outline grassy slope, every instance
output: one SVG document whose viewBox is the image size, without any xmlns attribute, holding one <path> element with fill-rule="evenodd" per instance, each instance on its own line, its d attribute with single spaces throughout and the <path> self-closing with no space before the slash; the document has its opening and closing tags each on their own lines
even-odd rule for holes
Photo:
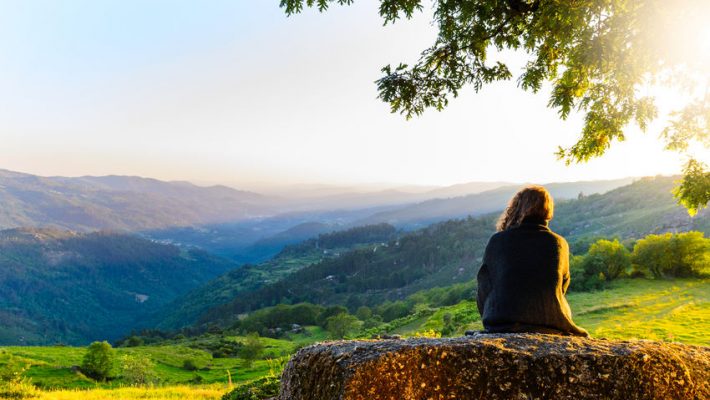
<svg viewBox="0 0 710 400">
<path fill-rule="evenodd" d="M 578 324 L 588 329 L 593 336 L 617 339 L 646 339 L 683 342 L 682 343 L 710 346 L 710 279 L 696 280 L 658 280 L 631 279 L 614 282 L 607 291 L 571 293 L 568 297 Z M 309 327 L 310 336 L 298 335 L 289 340 L 262 338 L 265 348 L 265 357 L 275 361 L 257 360 L 251 368 L 243 368 L 241 359 L 229 358 L 215 359 L 207 352 L 190 348 L 180 344 L 116 349 L 118 354 L 141 353 L 149 356 L 156 363 L 155 371 L 163 383 L 169 385 L 189 384 L 196 374 L 201 375 L 204 384 L 227 384 L 227 369 L 235 383 L 251 380 L 280 370 L 286 355 L 291 354 L 300 346 L 326 339 L 326 334 L 319 328 Z M 71 371 L 71 365 L 80 365 L 84 352 L 84 348 L 68 347 L 5 347 L 0 349 L 0 359 L 10 354 L 30 361 L 33 365 L 28 374 L 34 383 L 45 388 L 95 388 L 97 384 Z M 388 331 L 410 336 L 420 332 L 441 330 L 444 314 L 450 313 L 458 328 L 456 335 L 461 335 L 465 329 L 482 329 L 474 301 L 465 301 L 455 305 L 427 311 L 423 317 L 412 316 L 391 322 Z M 181 368 L 186 359 L 193 360 L 200 369 L 194 372 Z M 123 384 L 120 379 L 97 386 L 105 388 L 118 388 Z M 230 337 L 240 342 L 243 337 Z"/>
<path fill-rule="evenodd" d="M 710 279 L 696 280 L 662 280 L 628 279 L 615 282 L 606 290 L 593 292 L 569 293 L 568 299 L 572 308 L 575 322 L 589 330 L 593 337 L 616 339 L 643 339 L 673 341 L 689 344 L 710 346 Z M 482 327 L 475 303 L 471 301 L 465 301 L 455 305 L 438 309 L 433 314 L 415 319 L 403 319 L 399 327 L 397 321 L 390 324 L 394 334 L 412 335 L 416 332 L 441 329 L 443 325 L 443 314 L 451 313 L 454 321 L 458 319 L 463 323 L 459 327 L 457 334 L 462 334 L 466 329 L 480 330 Z"/>
<path fill-rule="evenodd" d="M 213 385 L 201 387 L 187 386 L 177 386 L 161 388 L 146 388 L 128 387 L 116 389 L 71 390 L 47 391 L 41 393 L 37 400 L 100 400 L 111 399 L 122 400 L 131 399 L 154 400 L 173 399 L 188 400 L 216 400 L 221 398 L 223 394 L 230 389 L 225 385 Z"/>
<path fill-rule="evenodd" d="M 320 328 L 310 327 L 308 336 L 296 334 L 291 341 L 267 338 L 261 338 L 264 347 L 264 360 L 258 360 L 250 367 L 243 367 L 243 360 L 236 358 L 213 358 L 208 352 L 187 347 L 179 344 L 175 345 L 148 346 L 125 348 L 117 348 L 117 358 L 125 354 L 142 354 L 148 356 L 155 364 L 154 371 L 162 385 L 186 385 L 192 383 L 197 374 L 202 378 L 202 384 L 228 384 L 227 369 L 234 383 L 249 381 L 266 375 L 272 372 L 278 373 L 286 360 L 286 356 L 293 353 L 298 346 L 326 339 L 326 335 Z M 45 346 L 47 347 L 0 347 L 0 361 L 11 354 L 32 364 L 26 376 L 36 385 L 46 389 L 77 389 L 102 388 L 117 388 L 126 385 L 120 379 L 98 384 L 80 374 L 72 372 L 71 367 L 81 364 L 85 349 L 78 347 Z M 195 371 L 188 371 L 182 368 L 184 360 L 192 360 L 199 369 Z M 243 341 L 243 337 L 234 336 L 227 339 L 238 341 Z"/>
</svg>

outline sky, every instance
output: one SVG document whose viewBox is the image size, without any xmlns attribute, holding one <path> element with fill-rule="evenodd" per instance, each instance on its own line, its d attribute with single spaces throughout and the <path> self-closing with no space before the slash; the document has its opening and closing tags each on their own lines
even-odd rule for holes
<svg viewBox="0 0 710 400">
<path fill-rule="evenodd" d="M 442 112 L 431 111 L 411 120 L 389 112 L 389 106 L 378 100 L 375 82 L 383 65 L 415 61 L 419 53 L 435 39 L 430 12 L 384 27 L 375 0 L 362 0 L 349 7 L 335 7 L 323 15 L 312 10 L 287 18 L 275 0 L 246 1 L 72 0 L 0 0 L 0 168 L 37 174 L 70 176 L 120 174 L 248 187 L 266 184 L 324 183 L 341 185 L 371 183 L 447 185 L 472 181 L 546 182 L 600 179 L 679 173 L 682 161 L 675 153 L 664 152 L 658 136 L 662 121 L 655 122 L 645 134 L 631 127 L 626 143 L 615 144 L 604 158 L 568 167 L 554 157 L 557 147 L 574 144 L 583 122 L 579 114 L 561 122 L 555 110 L 547 108 L 548 92 L 533 94 L 520 90 L 513 81 L 493 84 L 476 93 L 469 87 Z M 524 55 L 511 53 L 500 55 L 518 68 L 524 61 Z"/>
</svg>

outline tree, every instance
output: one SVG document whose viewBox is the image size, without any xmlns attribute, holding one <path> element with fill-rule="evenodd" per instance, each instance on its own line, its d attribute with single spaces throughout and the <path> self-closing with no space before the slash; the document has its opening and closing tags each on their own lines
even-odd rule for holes
<svg viewBox="0 0 710 400">
<path fill-rule="evenodd" d="M 359 320 L 364 321 L 371 319 L 373 315 L 372 311 L 369 307 L 365 306 L 360 306 L 356 311 L 356 316 Z"/>
<path fill-rule="evenodd" d="M 582 261 L 582 267 L 586 276 L 590 276 L 602 274 L 605 280 L 613 280 L 626 273 L 631 267 L 631 253 L 616 239 L 612 241 L 606 240 L 599 240 L 591 245 L 588 252 Z"/>
<path fill-rule="evenodd" d="M 710 8 L 710 3 L 704 0 L 604 0 L 549 1 L 541 0 L 435 0 L 433 6 L 438 33 L 435 43 L 424 50 L 416 64 L 387 65 L 382 70 L 384 75 L 377 82 L 379 98 L 391 104 L 391 111 L 402 113 L 408 118 L 422 113 L 427 108 L 442 110 L 465 86 L 472 85 L 475 91 L 494 81 L 511 79 L 513 75 L 506 63 L 496 59 L 496 51 L 507 49 L 520 50 L 530 58 L 517 79 L 521 89 L 539 92 L 547 81 L 553 85 L 548 105 L 557 110 L 563 120 L 575 110 L 585 114 L 584 126 L 577 143 L 568 148 L 559 148 L 558 157 L 568 163 L 581 162 L 603 155 L 614 141 L 624 141 L 627 127 L 633 122 L 643 130 L 659 115 L 654 97 L 647 88 L 660 83 L 683 92 L 687 101 L 668 115 L 668 122 L 661 133 L 668 149 L 689 157 L 681 184 L 673 193 L 692 215 L 710 202 L 710 173 L 706 166 L 689 155 L 689 145 L 697 143 L 710 148 L 710 63 L 706 56 L 710 51 L 702 41 Z M 386 24 L 410 17 L 424 8 L 424 0 L 380 0 L 380 13 Z M 351 4 L 355 0 L 280 0 L 287 15 L 298 13 L 306 6 L 325 11 L 332 4 Z"/>
<path fill-rule="evenodd" d="M 143 355 L 132 355 L 126 354 L 120 357 L 120 364 L 121 376 L 124 381 L 131 385 L 135 385 L 140 386 L 149 384 L 156 381 L 157 377 L 153 369 L 155 364 L 147 357 Z"/>
<path fill-rule="evenodd" d="M 115 352 L 110 344 L 106 341 L 100 342 L 96 341 L 89 345 L 86 352 L 81 365 L 81 371 L 86 375 L 96 380 L 105 381 L 111 374 L 115 357 Z"/>
<path fill-rule="evenodd" d="M 264 347 L 260 340 L 259 333 L 253 332 L 246 336 L 243 346 L 240 352 L 240 356 L 244 361 L 245 366 L 248 368 L 252 366 L 254 361 L 260 357 L 263 351 Z"/>
<path fill-rule="evenodd" d="M 351 332 L 359 327 L 360 321 L 354 316 L 347 313 L 341 313 L 327 319 L 326 330 L 330 333 L 333 338 L 337 339 L 341 339 Z"/>
<path fill-rule="evenodd" d="M 649 235 L 637 242 L 633 249 L 632 260 L 636 268 L 641 271 L 647 271 L 657 278 L 665 276 L 683 277 L 694 276 L 707 272 L 710 264 L 710 239 L 704 238 L 703 232 L 692 232 L 674 234 L 668 233 L 661 235 Z"/>
<path fill-rule="evenodd" d="M 331 306 L 327 308 L 320 313 L 316 319 L 316 323 L 321 327 L 326 328 L 327 324 L 327 320 L 331 317 L 342 313 L 346 314 L 348 313 L 348 309 L 342 306 Z"/>
</svg>

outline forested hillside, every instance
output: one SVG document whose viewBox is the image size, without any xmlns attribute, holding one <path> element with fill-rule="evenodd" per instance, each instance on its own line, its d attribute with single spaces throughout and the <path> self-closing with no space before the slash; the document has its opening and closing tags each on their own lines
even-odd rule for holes
<svg viewBox="0 0 710 400">
<path fill-rule="evenodd" d="M 488 239 L 493 232 L 497 212 L 485 216 L 444 222 L 404 235 L 385 244 L 348 252 L 336 258 L 321 261 L 294 272 L 281 280 L 256 290 L 235 291 L 233 300 L 227 304 L 217 305 L 202 316 L 201 323 L 231 320 L 237 314 L 281 303 L 310 302 L 320 304 L 342 304 L 353 310 L 360 305 L 375 305 L 383 301 L 399 299 L 417 290 L 438 286 L 444 286 L 473 280 Z M 585 253 L 590 240 L 601 235 L 614 236 L 630 240 L 637 239 L 651 233 L 694 230 L 709 232 L 710 213 L 706 211 L 690 219 L 684 209 L 675 204 L 671 194 L 672 178 L 659 177 L 644 179 L 601 195 L 581 196 L 579 200 L 559 201 L 552 225 L 553 229 L 565 235 L 573 248 Z"/>
<path fill-rule="evenodd" d="M 574 201 L 557 202 L 555 216 L 552 225 L 559 233 L 573 237 L 590 236 L 613 236 L 637 238 L 649 233 L 656 233 L 695 230 L 710 232 L 710 213 L 707 209 L 691 219 L 686 210 L 678 205 L 671 192 L 677 178 L 671 177 L 642 178 L 631 184 L 614 190 L 605 194 L 584 195 Z"/>
<path fill-rule="evenodd" d="M 248 264 L 233 270 L 221 276 L 177 299 L 157 312 L 154 318 L 156 327 L 163 329 L 174 329 L 194 324 L 202 313 L 216 305 L 227 303 L 242 293 L 253 291 L 263 286 L 274 283 L 294 272 L 323 260 L 336 258 L 351 249 L 376 243 L 387 242 L 396 236 L 397 231 L 391 225 L 380 224 L 353 228 L 348 230 L 321 234 L 314 238 L 286 247 L 271 260 L 258 264 Z"/>
<path fill-rule="evenodd" d="M 232 263 L 200 251 L 186 251 L 174 246 L 161 244 L 133 236 L 109 233 L 82 234 L 49 229 L 16 229 L 0 231 L 0 344 L 48 344 L 61 342 L 82 344 L 95 339 L 116 339 L 131 329 L 143 326 L 146 317 L 176 297 L 237 266 Z"/>
</svg>

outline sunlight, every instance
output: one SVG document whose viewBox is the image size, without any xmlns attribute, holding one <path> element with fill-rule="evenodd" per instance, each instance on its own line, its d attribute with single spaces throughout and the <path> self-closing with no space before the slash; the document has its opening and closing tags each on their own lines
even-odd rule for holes
<svg viewBox="0 0 710 400">
<path fill-rule="evenodd" d="M 661 56 L 676 60 L 686 65 L 705 70 L 709 69 L 710 53 L 710 22 L 707 18 L 710 14 L 710 2 L 703 0 L 684 0 L 676 2 L 661 2 L 661 6 L 657 7 L 647 23 L 655 27 L 651 39 L 654 43 Z"/>
</svg>

